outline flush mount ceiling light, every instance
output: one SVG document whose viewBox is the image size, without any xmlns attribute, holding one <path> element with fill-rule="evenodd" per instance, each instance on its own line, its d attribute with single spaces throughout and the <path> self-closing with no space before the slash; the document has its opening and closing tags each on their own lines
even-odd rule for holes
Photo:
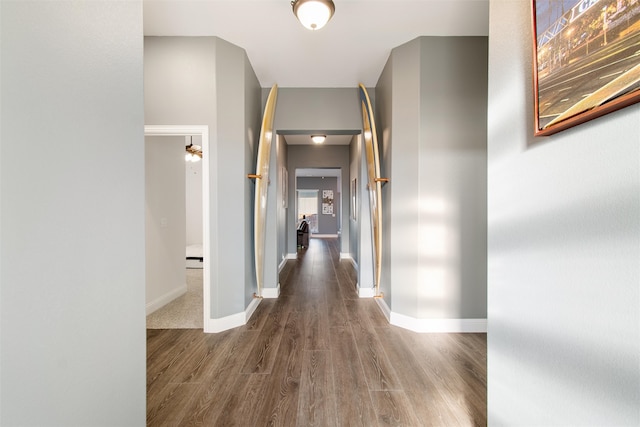
<svg viewBox="0 0 640 427">
<path fill-rule="evenodd" d="M 296 16 L 303 26 L 311 30 L 317 30 L 322 28 L 332 17 L 335 11 L 335 6 L 332 0 L 293 0 L 291 3 L 294 15 Z"/>
<path fill-rule="evenodd" d="M 313 142 L 317 144 L 321 144 L 325 142 L 326 136 L 324 135 L 312 135 L 311 138 Z"/>
</svg>

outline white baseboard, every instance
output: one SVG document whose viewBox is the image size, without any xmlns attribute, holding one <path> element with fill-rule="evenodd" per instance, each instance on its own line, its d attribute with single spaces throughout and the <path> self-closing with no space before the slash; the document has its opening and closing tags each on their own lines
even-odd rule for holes
<svg viewBox="0 0 640 427">
<path fill-rule="evenodd" d="M 391 324 L 397 326 L 416 332 L 423 333 L 487 333 L 487 319 L 419 319 L 392 312 L 389 319 Z"/>
<path fill-rule="evenodd" d="M 357 273 L 358 271 L 358 265 L 352 255 L 353 254 L 347 253 L 342 253 L 341 251 L 340 256 L 340 260 L 346 260 L 350 261 L 354 268 Z"/>
<path fill-rule="evenodd" d="M 291 260 L 296 260 L 297 258 L 297 253 L 288 253 L 286 259 Z"/>
<path fill-rule="evenodd" d="M 391 310 L 384 299 L 382 298 L 375 298 L 375 300 L 388 322 L 391 318 Z"/>
<path fill-rule="evenodd" d="M 358 287 L 358 296 L 361 298 L 373 298 L 375 295 L 375 289 L 373 288 Z"/>
<path fill-rule="evenodd" d="M 336 238 L 340 236 L 337 234 L 310 234 L 310 238 Z"/>
<path fill-rule="evenodd" d="M 419 319 L 393 312 L 391 310 L 383 298 L 374 298 L 386 318 L 392 325 L 420 333 L 487 333 L 487 319 Z"/>
<path fill-rule="evenodd" d="M 146 304 L 146 316 L 156 311 L 175 299 L 183 295 L 187 292 L 187 285 L 183 283 L 183 285 L 169 292 L 150 302 Z"/>
<path fill-rule="evenodd" d="M 262 299 L 260 298 L 253 298 L 248 307 L 242 312 L 216 319 L 205 319 L 204 332 L 207 333 L 217 333 L 237 327 L 245 325 L 260 303 Z"/>
<path fill-rule="evenodd" d="M 277 298 L 279 297 L 280 289 L 280 284 L 278 283 L 276 288 L 263 288 L 262 291 L 262 297 L 265 298 Z"/>
<path fill-rule="evenodd" d="M 278 267 L 278 272 L 280 273 L 285 266 L 287 262 L 288 258 L 289 257 L 283 257 L 282 261 L 281 262 Z"/>
</svg>

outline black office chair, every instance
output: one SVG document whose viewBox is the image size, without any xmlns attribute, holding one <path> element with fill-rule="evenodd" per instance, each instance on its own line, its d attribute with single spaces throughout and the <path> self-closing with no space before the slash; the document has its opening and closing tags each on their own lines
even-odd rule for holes
<svg viewBox="0 0 640 427">
<path fill-rule="evenodd" d="M 303 221 L 300 225 L 297 230 L 297 246 L 300 247 L 307 247 L 308 249 L 309 243 L 309 226 L 307 222 Z"/>
</svg>

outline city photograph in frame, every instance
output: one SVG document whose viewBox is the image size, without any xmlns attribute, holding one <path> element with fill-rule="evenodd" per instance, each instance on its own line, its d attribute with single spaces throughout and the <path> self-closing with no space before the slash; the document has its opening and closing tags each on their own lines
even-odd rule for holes
<svg viewBox="0 0 640 427">
<path fill-rule="evenodd" d="M 535 132 L 536 136 L 550 135 L 640 101 L 640 0 L 532 0 L 533 15 Z"/>
</svg>

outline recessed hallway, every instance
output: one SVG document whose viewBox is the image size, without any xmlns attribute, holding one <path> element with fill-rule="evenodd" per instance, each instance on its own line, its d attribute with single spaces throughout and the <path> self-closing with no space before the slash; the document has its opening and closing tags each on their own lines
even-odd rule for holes
<svg viewBox="0 0 640 427">
<path fill-rule="evenodd" d="M 349 261 L 339 261 L 339 251 L 336 239 L 311 239 L 309 250 L 298 252 L 298 259 L 289 261 L 280 276 L 281 294 L 278 299 L 264 299 L 246 326 L 216 334 L 205 334 L 200 330 L 147 330 L 147 425 L 152 426 L 168 425 L 245 426 L 278 425 L 296 426 L 395 425 L 418 426 L 486 425 L 486 334 L 419 334 L 389 325 L 373 299 L 359 299 L 355 290 L 355 273 Z"/>
</svg>

